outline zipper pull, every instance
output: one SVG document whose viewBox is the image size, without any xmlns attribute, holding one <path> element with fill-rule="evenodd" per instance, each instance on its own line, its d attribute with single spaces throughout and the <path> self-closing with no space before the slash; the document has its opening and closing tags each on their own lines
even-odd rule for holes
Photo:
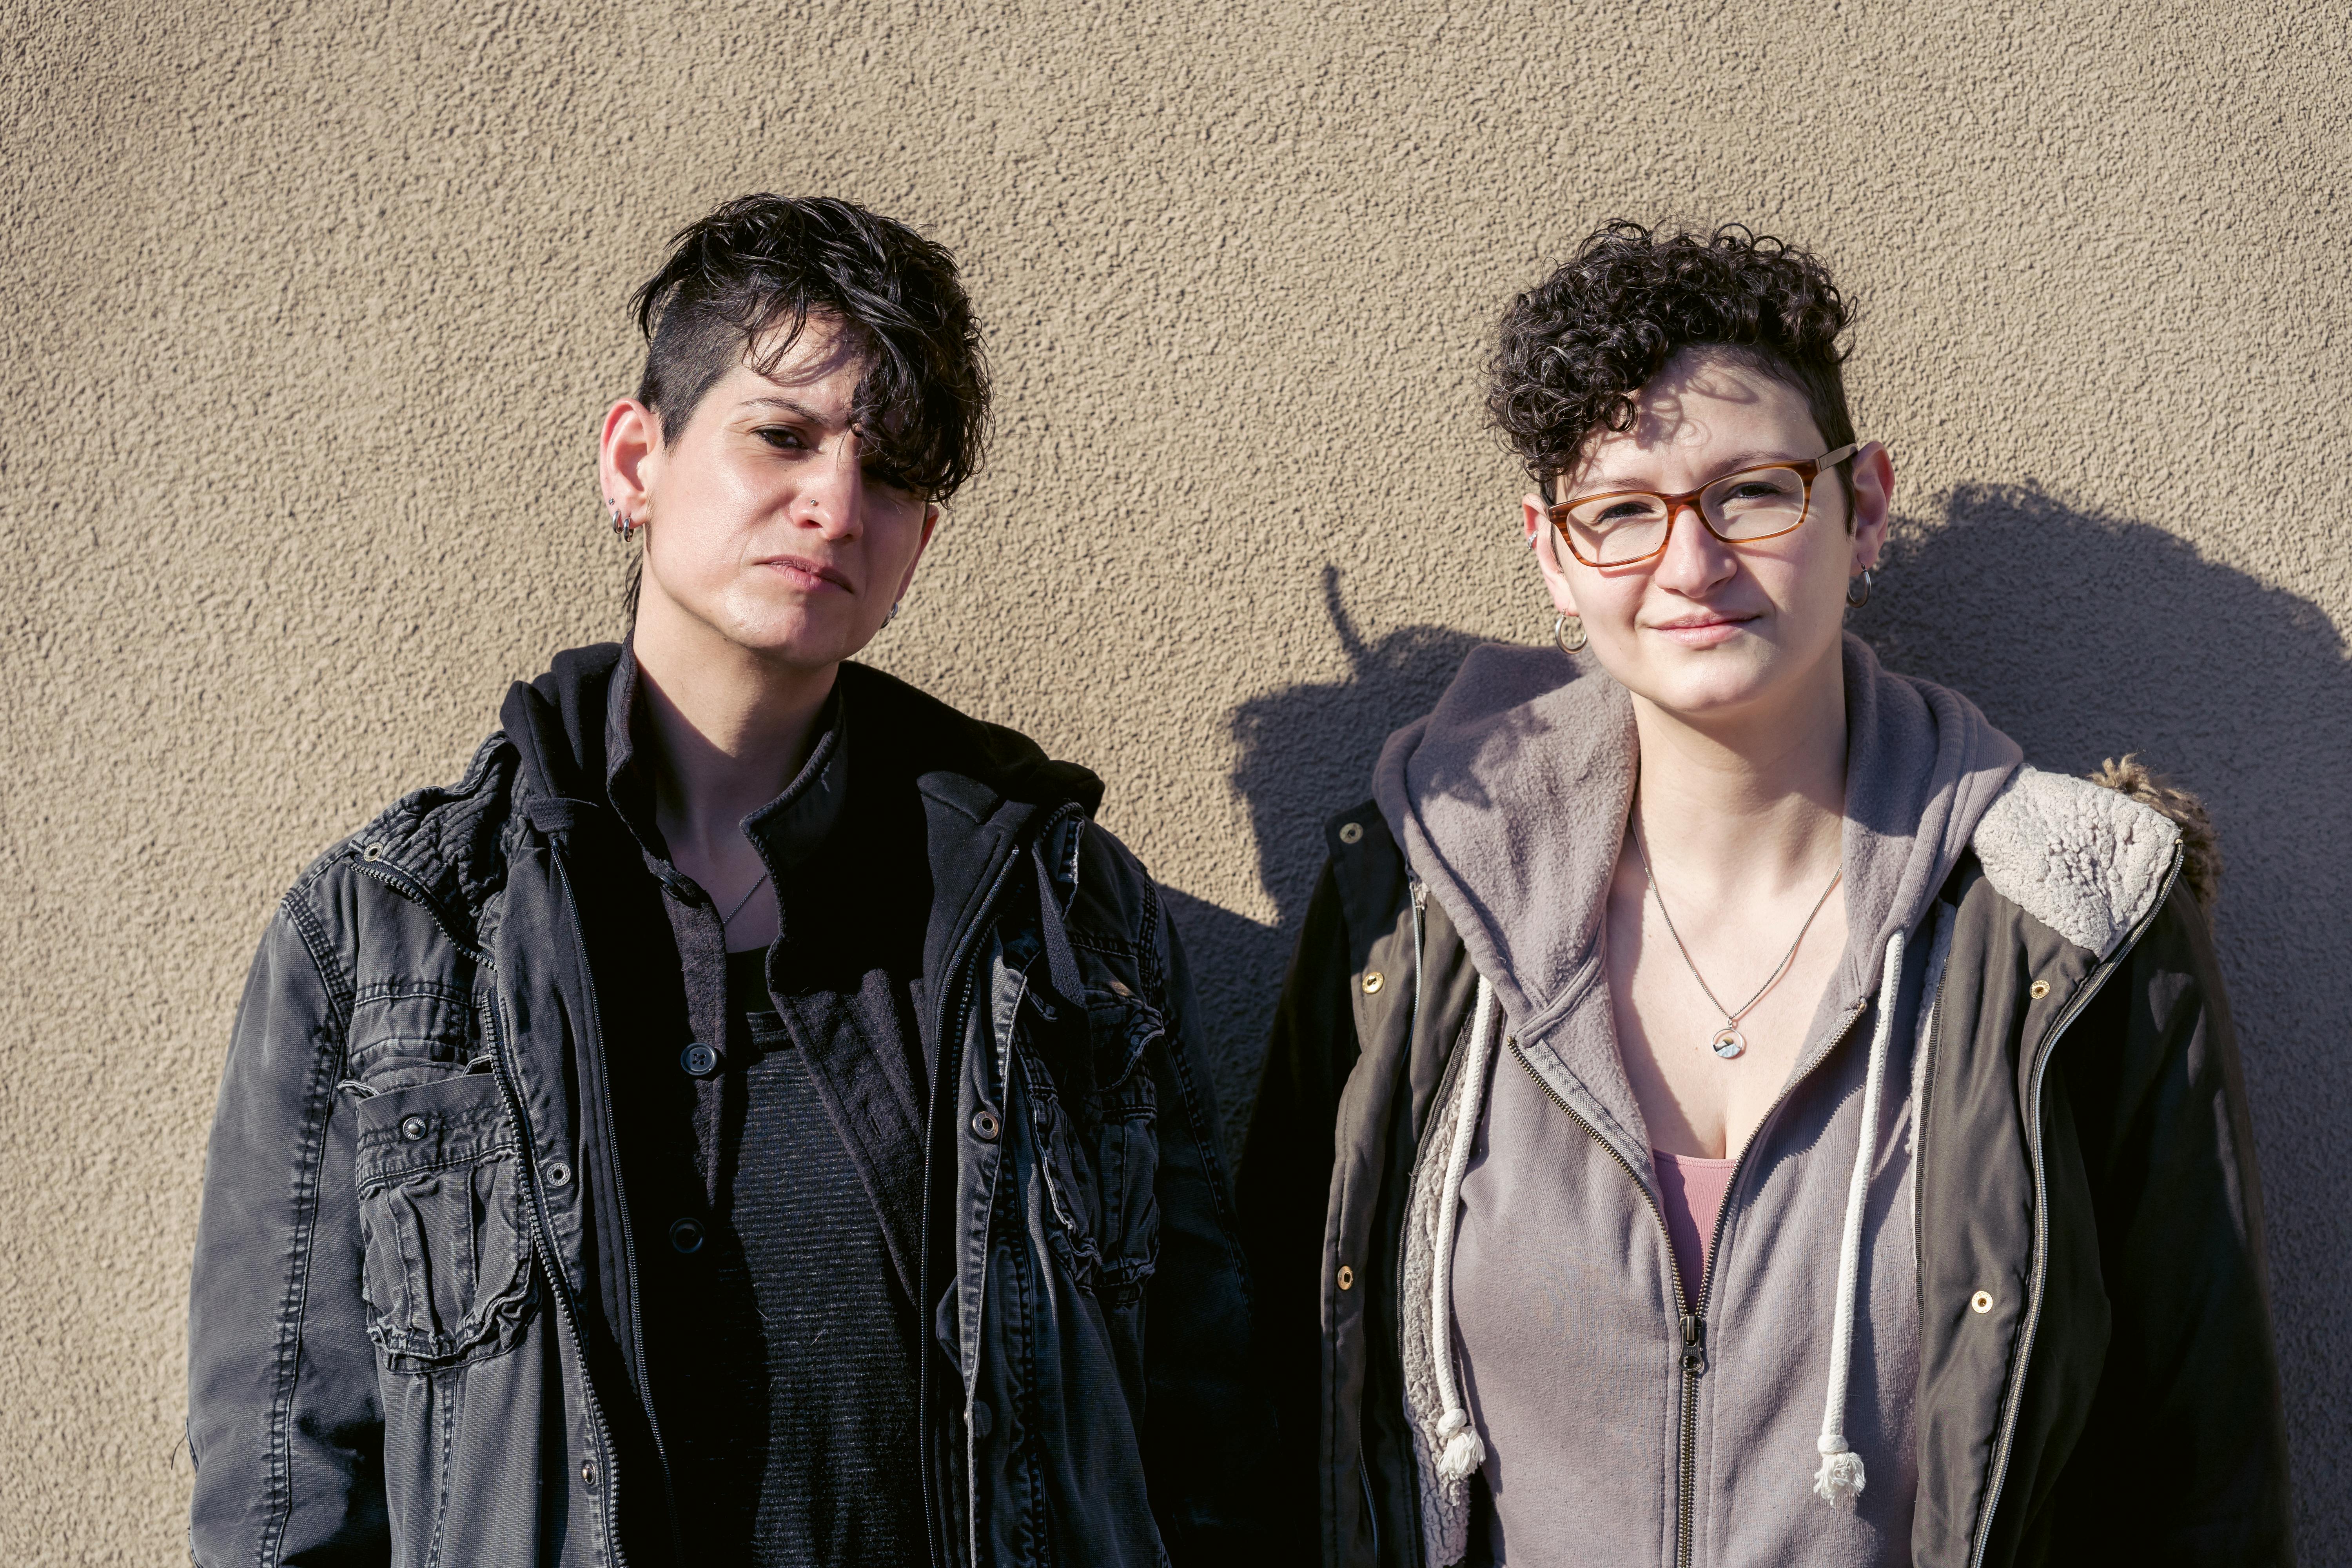
<svg viewBox="0 0 2352 1568">
<path fill-rule="evenodd" d="M 1418 880 L 1409 882 L 1410 894 L 1412 907 L 1417 915 L 1424 910 L 1427 895 L 1427 887 L 1425 883 Z"/>
<path fill-rule="evenodd" d="M 1696 1313 L 1684 1313 L 1680 1320 L 1684 1348 L 1681 1356 L 1683 1369 L 1687 1375 L 1695 1377 L 1702 1374 L 1706 1368 L 1705 1332 L 1706 1327 L 1703 1316 Z"/>
</svg>

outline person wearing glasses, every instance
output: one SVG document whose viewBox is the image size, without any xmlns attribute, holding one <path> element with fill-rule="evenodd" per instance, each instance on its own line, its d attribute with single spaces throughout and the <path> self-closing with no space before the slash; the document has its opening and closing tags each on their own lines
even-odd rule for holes
<svg viewBox="0 0 2352 1568">
<path fill-rule="evenodd" d="M 1103 786 L 1090 773 L 854 660 L 906 601 L 944 502 L 979 465 L 989 394 L 977 325 L 950 254 L 906 226 L 842 201 L 755 195 L 687 226 L 635 302 L 648 345 L 641 382 L 604 415 L 598 470 L 606 509 L 634 570 L 627 639 L 560 653 L 536 680 L 516 684 L 462 782 L 409 795 L 314 861 L 276 909 L 238 1010 L 209 1150 L 190 1305 L 191 1547 L 196 1563 L 1182 1564 L 1212 1562 L 1251 1535 L 1242 1503 L 1272 1415 L 1247 1376 L 1248 1296 L 1184 958 L 1151 878 L 1092 817 Z"/>
<path fill-rule="evenodd" d="M 1536 482 L 1520 512 L 1558 646 L 1476 648 L 1434 710 L 1388 740 L 1367 802 L 1339 815 L 1282 1000 L 1240 1171 L 1265 1375 L 1280 1406 L 1284 1543 L 1295 1561 L 1355 1564 L 1999 1564 L 2079 1561 L 2288 1562 L 2287 1475 L 2254 1156 L 2230 1018 L 2205 921 L 2217 866 L 2201 811 L 2126 760 L 2093 782 L 2035 770 L 1963 695 L 1886 670 L 1842 621 L 1872 594 L 1895 480 L 1890 452 L 1854 428 L 1841 375 L 1850 312 L 1821 261 L 1744 229 L 1671 235 L 1615 224 L 1508 309 L 1492 365 L 1491 415 Z"/>
</svg>

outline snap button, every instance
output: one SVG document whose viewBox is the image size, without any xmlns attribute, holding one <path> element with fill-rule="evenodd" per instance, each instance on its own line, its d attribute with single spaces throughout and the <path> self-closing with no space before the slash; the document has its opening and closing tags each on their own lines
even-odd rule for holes
<svg viewBox="0 0 2352 1568">
<path fill-rule="evenodd" d="M 1129 997 L 1132 994 L 1130 989 L 1122 982 L 1115 978 L 1109 981 L 1109 989 L 1116 994 L 1121 997 Z"/>
<path fill-rule="evenodd" d="M 1339 1289 L 1343 1291 L 1351 1289 L 1354 1277 L 1352 1267 L 1342 1265 L 1338 1272 L 1337 1280 Z"/>
<path fill-rule="evenodd" d="M 428 1128 L 425 1121 L 422 1116 L 412 1115 L 403 1120 L 399 1127 L 403 1137 L 409 1141 L 421 1141 L 425 1135 Z"/>
<path fill-rule="evenodd" d="M 706 1077 L 715 1070 L 719 1058 L 717 1051 L 708 1044 L 696 1042 L 685 1048 L 680 1057 L 681 1067 L 688 1074 L 698 1078 Z"/>
<path fill-rule="evenodd" d="M 1988 1291 L 1979 1290 L 1971 1297 L 1969 1304 L 1973 1311 L 1979 1314 L 1983 1314 L 1989 1312 L 1993 1303 L 1993 1299 Z"/>
<path fill-rule="evenodd" d="M 674 1249 L 682 1254 L 691 1254 L 698 1250 L 705 1241 L 705 1229 L 699 1221 L 689 1217 L 677 1220 L 669 1227 L 669 1238 Z"/>
<path fill-rule="evenodd" d="M 2043 999 L 2048 995 L 2051 988 L 2047 982 L 2037 980 L 2032 984 L 2029 989 L 2031 997 L 2035 1000 Z"/>
<path fill-rule="evenodd" d="M 383 849 L 381 844 L 370 844 L 362 850 L 362 860 L 372 863 L 378 861 L 383 858 Z"/>
<path fill-rule="evenodd" d="M 1366 972 L 1361 983 L 1362 991 L 1367 994 L 1377 994 L 1381 990 L 1384 983 L 1383 976 L 1379 971 Z"/>
<path fill-rule="evenodd" d="M 1360 823 L 1351 821 L 1343 825 L 1339 830 L 1339 837 L 1343 844 L 1353 845 L 1360 842 L 1364 835 L 1364 830 Z"/>
<path fill-rule="evenodd" d="M 971 1126 L 975 1135 L 984 1142 L 995 1142 L 1000 1135 L 1002 1124 L 997 1114 L 991 1110 L 983 1110 L 972 1116 Z"/>
<path fill-rule="evenodd" d="M 971 1406 L 970 1424 L 974 1436 L 986 1437 L 992 1429 L 992 1413 L 985 1402 L 975 1400 Z"/>
<path fill-rule="evenodd" d="M 583 1485 L 593 1491 L 596 1485 L 596 1474 L 593 1460 L 583 1459 L 581 1468 L 581 1475 Z"/>
<path fill-rule="evenodd" d="M 569 1184 L 572 1174 L 570 1165 L 561 1161 L 547 1163 L 543 1169 L 546 1184 L 551 1187 L 562 1187 Z"/>
</svg>

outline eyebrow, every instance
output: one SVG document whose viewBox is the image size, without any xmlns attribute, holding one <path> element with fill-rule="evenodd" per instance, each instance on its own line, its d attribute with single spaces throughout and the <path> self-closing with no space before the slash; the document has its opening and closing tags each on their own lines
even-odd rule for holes
<svg viewBox="0 0 2352 1568">
<path fill-rule="evenodd" d="M 769 406 L 782 409 L 813 424 L 820 426 L 830 426 L 835 422 L 827 416 L 791 399 L 777 395 L 764 395 L 747 399 L 740 405 L 744 407 Z"/>
<path fill-rule="evenodd" d="M 1752 449 L 1728 455 L 1723 458 L 1715 477 L 1722 477 L 1749 467 L 1805 461 L 1786 452 L 1765 449 Z M 1648 492 L 1651 488 L 1646 482 L 1628 478 L 1605 478 L 1595 475 L 1589 477 L 1575 493 L 1590 494 L 1627 490 Z"/>
</svg>

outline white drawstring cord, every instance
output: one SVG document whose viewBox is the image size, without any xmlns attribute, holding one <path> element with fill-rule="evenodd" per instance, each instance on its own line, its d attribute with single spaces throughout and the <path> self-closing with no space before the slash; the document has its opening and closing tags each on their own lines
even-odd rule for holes
<svg viewBox="0 0 2352 1568">
<path fill-rule="evenodd" d="M 1816 1447 L 1822 1458 L 1812 1487 L 1816 1495 L 1835 1505 L 1853 1507 L 1865 1486 L 1864 1462 L 1850 1447 L 1842 1431 L 1848 1388 L 1863 1230 L 1870 1172 L 1875 1152 L 1881 1089 L 1901 984 L 1904 938 L 1900 930 L 1889 938 L 1878 1002 L 1879 1013 L 1866 1072 L 1858 1149 L 1849 1185 L 1832 1331 L 1832 1359 L 1822 1426 Z"/>
<path fill-rule="evenodd" d="M 1450 1480 L 1465 1480 L 1483 1465 L 1484 1444 L 1473 1429 L 1456 1384 L 1452 1345 L 1451 1279 L 1460 1193 L 1475 1133 L 1479 1099 L 1484 1080 L 1494 1008 L 1492 985 L 1480 976 L 1468 1051 L 1461 1070 L 1457 1114 L 1434 1226 L 1434 1268 L 1432 1289 L 1432 1351 L 1443 1413 L 1437 1433 L 1443 1447 L 1436 1463 L 1440 1475 Z"/>
</svg>

